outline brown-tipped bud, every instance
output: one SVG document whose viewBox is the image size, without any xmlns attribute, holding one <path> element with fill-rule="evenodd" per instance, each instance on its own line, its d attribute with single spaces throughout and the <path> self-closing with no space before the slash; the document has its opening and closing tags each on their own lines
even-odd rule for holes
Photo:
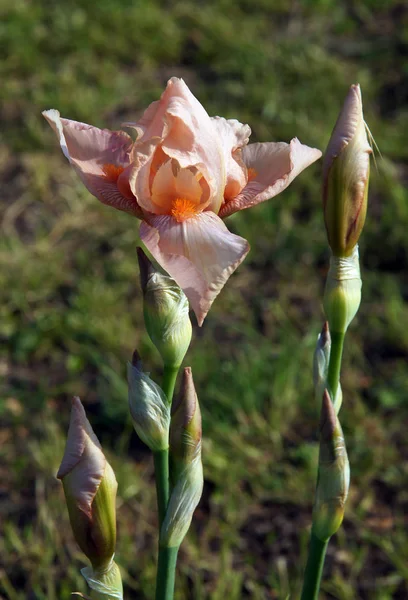
<svg viewBox="0 0 408 600">
<path fill-rule="evenodd" d="M 369 156 L 372 151 L 367 138 L 365 122 L 364 123 L 361 91 L 359 85 L 352 85 L 349 91 L 335 126 L 324 157 L 323 168 L 323 198 L 324 216 L 329 244 L 335 256 L 343 257 L 350 256 L 359 239 L 366 218 L 369 175 Z"/>
<path fill-rule="evenodd" d="M 165 518 L 160 533 L 160 544 L 165 547 L 179 547 L 189 528 L 194 511 L 201 497 L 203 486 L 203 474 L 201 458 L 201 440 L 202 434 L 200 409 L 194 386 L 191 369 L 187 367 L 184 371 L 181 393 L 173 411 L 170 433 L 170 457 L 172 490 Z"/>
<path fill-rule="evenodd" d="M 138 248 L 138 256 L 140 271 L 140 277 L 144 301 L 144 315 L 147 332 L 160 354 L 166 366 L 176 367 L 180 366 L 190 344 L 192 333 L 192 328 L 189 316 L 189 306 L 187 298 L 181 289 L 172 278 L 159 272 L 149 260 L 141 248 Z"/>
<path fill-rule="evenodd" d="M 320 426 L 320 445 L 318 477 L 313 515 L 312 532 L 322 541 L 326 541 L 337 531 L 343 521 L 345 504 L 348 494 L 350 474 L 349 464 L 342 429 L 328 392 L 325 390 L 323 397 Z"/>
<path fill-rule="evenodd" d="M 81 549 L 90 560 L 95 570 L 107 569 L 111 564 L 115 550 L 116 536 L 116 519 L 115 508 L 117 484 L 114 472 L 104 456 L 100 444 L 91 427 L 79 398 L 73 398 L 71 417 L 65 452 L 57 477 L 62 481 L 71 524 L 75 538 Z"/>
<path fill-rule="evenodd" d="M 327 385 L 328 368 L 330 359 L 331 343 L 331 337 L 328 322 L 326 321 L 323 326 L 321 333 L 319 334 L 314 354 L 313 367 L 313 381 L 316 401 L 320 403 L 323 394 Z M 342 391 L 340 383 L 339 383 L 334 404 L 337 415 L 339 411 L 342 401 Z"/>
<path fill-rule="evenodd" d="M 201 421 L 201 414 L 197 395 L 195 390 L 191 368 L 187 367 L 184 369 L 180 393 L 176 400 L 173 404 L 170 431 L 170 454 L 172 469 L 171 475 L 173 480 L 176 480 L 179 473 L 183 468 L 190 463 L 201 449 L 202 428 Z"/>
</svg>

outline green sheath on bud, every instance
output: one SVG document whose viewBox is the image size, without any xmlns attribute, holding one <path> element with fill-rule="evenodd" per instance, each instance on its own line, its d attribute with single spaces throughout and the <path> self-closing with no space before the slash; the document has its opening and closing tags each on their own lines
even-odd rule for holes
<svg viewBox="0 0 408 600">
<path fill-rule="evenodd" d="M 180 366 L 191 342 L 192 328 L 189 316 L 189 306 L 187 298 L 181 289 L 172 278 L 159 272 L 148 259 L 142 249 L 138 247 L 138 255 L 140 271 L 140 277 L 144 300 L 144 316 L 147 332 L 160 354 L 166 366 L 176 367 Z"/>
<path fill-rule="evenodd" d="M 316 401 L 320 404 L 324 391 L 327 387 L 328 367 L 329 367 L 331 344 L 331 337 L 328 322 L 326 321 L 323 326 L 321 333 L 319 334 L 315 350 L 313 364 L 313 377 L 315 396 Z M 336 414 L 339 412 L 342 402 L 342 390 L 339 382 L 337 389 L 336 396 L 334 403 Z"/>
<path fill-rule="evenodd" d="M 132 360 L 132 364 L 128 363 L 129 407 L 135 430 L 144 443 L 153 451 L 159 451 L 167 449 L 169 445 L 170 406 L 164 393 L 160 387 L 150 378 L 148 374 L 143 372 L 142 365 L 139 355 L 135 352 Z"/>
<path fill-rule="evenodd" d="M 184 371 L 180 396 L 173 406 L 170 434 L 170 476 L 172 487 L 170 499 L 160 535 L 160 545 L 166 547 L 179 547 L 189 528 L 194 511 L 201 497 L 203 486 L 203 474 L 201 458 L 201 442 L 202 438 L 201 415 L 198 400 L 193 381 L 191 369 L 187 367 Z"/>
<path fill-rule="evenodd" d="M 360 85 L 353 85 L 350 89 L 334 129 L 325 154 L 323 164 L 323 199 L 324 215 L 329 244 L 335 256 L 344 257 L 350 256 L 359 239 L 366 218 L 369 175 L 369 156 L 372 150 L 368 142 L 363 114 Z"/>
<path fill-rule="evenodd" d="M 341 426 L 327 390 L 325 390 L 323 397 L 320 428 L 320 446 L 318 476 L 313 516 L 312 533 L 324 543 L 337 531 L 343 521 L 345 504 L 348 496 L 350 473 L 348 458 Z"/>
<path fill-rule="evenodd" d="M 342 258 L 332 255 L 330 261 L 330 266 L 326 282 L 324 297 L 324 309 L 329 325 L 330 331 L 344 334 L 357 312 L 361 301 L 361 290 L 362 284 L 359 263 L 358 246 L 355 246 L 351 256 Z"/>
<path fill-rule="evenodd" d="M 120 571 L 118 565 L 112 560 L 109 566 L 105 569 L 95 570 L 89 567 L 86 567 L 81 570 L 81 573 L 92 590 L 91 598 L 95 600 L 123 600 L 123 589 Z"/>
</svg>

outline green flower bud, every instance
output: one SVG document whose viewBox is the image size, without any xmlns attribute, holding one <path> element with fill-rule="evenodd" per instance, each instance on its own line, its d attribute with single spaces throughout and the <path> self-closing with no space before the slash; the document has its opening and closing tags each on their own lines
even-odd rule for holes
<svg viewBox="0 0 408 600">
<path fill-rule="evenodd" d="M 132 360 L 132 364 L 128 363 L 127 370 L 128 374 L 129 396 L 129 407 L 135 430 L 144 443 L 153 451 L 158 451 L 167 449 L 169 445 L 170 406 L 164 393 L 160 387 L 142 370 L 142 364 L 136 351 Z"/>
<path fill-rule="evenodd" d="M 312 533 L 324 543 L 337 531 L 341 524 L 344 516 L 344 509 L 348 494 L 350 474 L 349 464 L 342 430 L 333 405 L 326 389 L 323 396 L 320 429 L 320 447 L 318 476 L 313 516 Z"/>
<path fill-rule="evenodd" d="M 359 260 L 358 255 L 358 246 L 355 246 L 351 256 L 342 258 L 331 255 L 330 266 L 327 278 L 324 296 L 324 309 L 329 325 L 330 331 L 344 334 L 357 312 L 361 301 L 361 290 L 362 284 L 360 276 Z"/>
<path fill-rule="evenodd" d="M 359 239 L 366 218 L 369 174 L 369 156 L 372 150 L 368 142 L 363 114 L 361 92 L 359 84 L 351 86 L 335 126 L 324 157 L 323 168 L 323 198 L 324 216 L 329 244 L 335 256 L 344 257 L 350 256 Z"/>
<path fill-rule="evenodd" d="M 201 458 L 201 441 L 202 437 L 201 416 L 197 395 L 195 391 L 191 369 L 187 367 L 184 371 L 181 393 L 174 407 L 171 424 L 170 437 L 170 461 L 172 490 L 165 518 L 160 533 L 160 544 L 165 547 L 179 547 L 189 528 L 194 511 L 201 497 L 203 486 L 203 472 Z"/>
<path fill-rule="evenodd" d="M 319 334 L 315 350 L 313 364 L 313 377 L 315 396 L 316 401 L 320 404 L 324 391 L 327 386 L 328 367 L 329 367 L 331 344 L 331 338 L 327 320 L 323 326 L 321 334 Z M 336 397 L 334 403 L 336 414 L 339 412 L 342 402 L 342 390 L 339 382 L 337 389 Z"/>
<path fill-rule="evenodd" d="M 104 456 L 100 444 L 91 427 L 79 398 L 73 398 L 70 424 L 64 456 L 57 477 L 62 480 L 71 525 L 76 540 L 79 546 L 91 562 L 94 569 L 99 570 L 108 568 L 111 563 L 115 551 L 116 537 L 116 519 L 115 508 L 117 484 L 114 472 Z"/>
<path fill-rule="evenodd" d="M 192 328 L 189 316 L 189 306 L 187 298 L 181 289 L 172 278 L 159 272 L 148 259 L 141 248 L 138 248 L 138 254 L 141 284 L 144 300 L 144 316 L 147 332 L 160 354 L 166 366 L 179 367 L 181 364 L 190 344 L 192 335 Z"/>
</svg>

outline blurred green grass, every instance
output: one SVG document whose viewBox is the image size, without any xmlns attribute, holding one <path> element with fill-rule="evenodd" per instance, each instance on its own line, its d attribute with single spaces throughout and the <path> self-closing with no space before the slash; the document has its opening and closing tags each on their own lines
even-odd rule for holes
<svg viewBox="0 0 408 600">
<path fill-rule="evenodd" d="M 330 545 L 321 597 L 328 600 L 408 598 L 407 482 L 408 294 L 407 100 L 408 9 L 404 2 L 369 0 L 355 2 L 238 0 L 160 2 L 156 0 L 103 0 L 92 6 L 86 1 L 0 0 L 0 172 L 1 190 L 0 287 L 1 389 L 0 466 L 0 596 L 12 600 L 54 600 L 86 588 L 78 572 L 85 560 L 73 542 L 60 485 L 54 478 L 62 455 L 69 416 L 69 397 L 81 395 L 92 423 L 116 471 L 119 484 L 117 561 L 123 566 L 126 598 L 152 598 L 155 573 L 156 525 L 151 457 L 134 436 L 127 415 L 125 364 L 137 346 L 150 370 L 159 375 L 160 361 L 144 331 L 135 249 L 138 242 L 138 221 L 103 206 L 87 193 L 69 168 L 40 113 L 45 108 L 58 108 L 63 116 L 117 129 L 122 121 L 137 119 L 173 75 L 183 77 L 209 112 L 249 123 L 257 141 L 287 140 L 297 135 L 302 142 L 324 149 L 349 84 L 358 81 L 362 84 L 366 119 L 382 153 L 372 174 L 368 221 L 361 241 L 363 304 L 347 338 L 343 371 L 344 407 L 341 414 L 352 468 L 352 485 L 344 526 Z M 323 317 L 321 302 L 328 257 L 320 204 L 320 164 L 308 168 L 280 197 L 229 219 L 228 226 L 251 242 L 252 252 L 217 299 L 202 329 L 197 329 L 187 361 L 193 368 L 204 420 L 205 491 L 181 555 L 176 599 L 298 598 L 307 545 L 316 468 L 318 412 L 311 389 L 311 355 Z"/>
</svg>

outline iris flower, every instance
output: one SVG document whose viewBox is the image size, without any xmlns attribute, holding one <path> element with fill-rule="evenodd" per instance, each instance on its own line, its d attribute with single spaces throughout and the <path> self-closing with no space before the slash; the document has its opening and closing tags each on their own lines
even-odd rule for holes
<svg viewBox="0 0 408 600">
<path fill-rule="evenodd" d="M 290 143 L 248 143 L 251 131 L 248 125 L 218 117 L 210 117 L 182 79 L 171 78 L 159 101 L 151 103 L 138 123 L 124 123 L 126 127 L 135 128 L 137 135 L 136 142 L 124 131 L 113 131 L 62 118 L 57 110 L 49 110 L 42 113 L 58 135 L 62 151 L 81 178 L 87 189 L 103 203 L 141 218 L 140 237 L 153 256 L 184 291 L 201 325 L 212 303 L 230 276 L 247 255 L 250 246 L 245 239 L 230 232 L 223 221 L 225 217 L 269 199 L 284 190 L 299 173 L 322 155 L 320 151 L 301 144 L 295 137 Z"/>
</svg>

